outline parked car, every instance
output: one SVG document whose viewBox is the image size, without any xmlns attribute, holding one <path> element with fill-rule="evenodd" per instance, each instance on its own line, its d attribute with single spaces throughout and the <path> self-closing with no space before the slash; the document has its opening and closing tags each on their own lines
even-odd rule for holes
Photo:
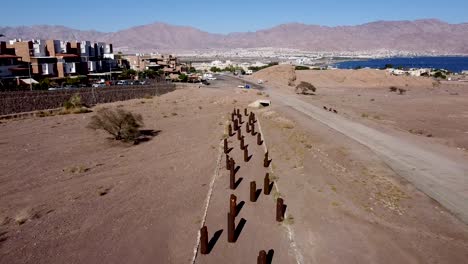
<svg viewBox="0 0 468 264">
<path fill-rule="evenodd" d="M 132 82 L 132 85 L 141 85 L 141 82 L 137 80 L 136 80 Z"/>
<path fill-rule="evenodd" d="M 51 87 L 47 89 L 50 91 L 61 90 L 64 88 L 58 87 Z"/>
<path fill-rule="evenodd" d="M 119 80 L 117 83 L 117 85 L 130 85 L 130 82 L 125 80 Z"/>
<path fill-rule="evenodd" d="M 106 84 L 104 83 L 94 83 L 92 86 L 92 87 L 97 88 L 102 88 L 106 86 Z"/>
</svg>

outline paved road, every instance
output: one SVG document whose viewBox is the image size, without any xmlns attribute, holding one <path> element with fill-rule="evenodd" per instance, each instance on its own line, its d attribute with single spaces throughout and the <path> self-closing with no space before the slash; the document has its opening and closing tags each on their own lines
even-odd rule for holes
<svg viewBox="0 0 468 264">
<path fill-rule="evenodd" d="M 468 164 L 464 164 L 458 163 L 438 153 L 435 153 L 416 145 L 407 139 L 395 137 L 332 113 L 325 111 L 321 108 L 315 106 L 301 100 L 295 95 L 287 94 L 263 87 L 270 95 L 274 103 L 280 103 L 290 107 L 302 113 L 355 140 L 368 147 L 378 155 L 395 171 L 429 196 L 439 202 L 468 225 Z"/>
</svg>

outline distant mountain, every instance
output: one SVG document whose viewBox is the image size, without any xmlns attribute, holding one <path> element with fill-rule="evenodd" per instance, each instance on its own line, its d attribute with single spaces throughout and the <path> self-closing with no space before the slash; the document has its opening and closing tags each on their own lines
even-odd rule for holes
<svg viewBox="0 0 468 264">
<path fill-rule="evenodd" d="M 4 34 L 8 38 L 21 38 L 25 39 L 36 38 L 44 39 L 51 38 L 69 40 L 95 40 L 113 43 L 116 50 L 145 52 L 152 51 L 166 51 L 235 48 L 257 48 L 261 47 L 292 48 L 311 51 L 368 51 L 384 49 L 388 50 L 427 53 L 450 54 L 468 54 L 468 23 L 458 24 L 449 24 L 439 20 L 431 19 L 426 20 L 404 21 L 379 21 L 356 26 L 344 26 L 332 27 L 294 23 L 281 25 L 268 29 L 251 32 L 245 32 L 225 34 L 213 34 L 190 27 L 169 25 L 164 23 L 155 23 L 131 28 L 111 33 L 77 30 L 61 26 L 0 27 L 0 34 Z"/>
<path fill-rule="evenodd" d="M 103 38 L 107 33 L 100 32 L 96 31 L 85 31 L 68 28 L 69 27 L 50 25 L 35 25 L 33 26 L 5 27 L 0 27 L 0 34 L 4 34 L 7 39 L 21 38 L 22 39 L 49 39 L 72 40 L 98 40 Z"/>
</svg>

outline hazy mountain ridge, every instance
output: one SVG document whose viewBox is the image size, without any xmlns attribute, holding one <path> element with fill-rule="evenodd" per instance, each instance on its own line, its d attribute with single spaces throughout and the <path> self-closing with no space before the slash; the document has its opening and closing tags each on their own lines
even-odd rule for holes
<svg viewBox="0 0 468 264">
<path fill-rule="evenodd" d="M 176 26 L 158 22 L 151 24 L 133 27 L 115 32 L 109 33 L 71 29 L 63 26 L 54 26 L 42 25 L 27 27 L 0 27 L 0 34 L 4 34 L 8 39 L 15 38 L 29 39 L 34 38 L 46 39 L 51 38 L 69 40 L 77 39 L 82 40 L 104 41 L 113 43 L 116 49 L 131 51 L 165 51 L 234 48 L 257 48 L 261 47 L 292 48 L 313 51 L 357 51 L 385 49 L 426 53 L 455 54 L 468 54 L 468 23 L 456 24 L 450 24 L 434 19 L 406 21 L 378 21 L 355 26 L 342 26 L 332 27 L 297 23 L 283 24 L 275 27 L 254 32 L 241 32 L 225 34 L 213 34 L 188 26 Z"/>
</svg>

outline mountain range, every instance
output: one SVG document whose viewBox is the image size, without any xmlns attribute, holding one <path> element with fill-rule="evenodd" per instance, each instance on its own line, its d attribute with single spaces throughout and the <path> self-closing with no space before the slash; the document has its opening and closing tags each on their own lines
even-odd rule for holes
<svg viewBox="0 0 468 264">
<path fill-rule="evenodd" d="M 115 50 L 130 52 L 148 52 L 152 51 L 169 52 L 185 50 L 250 48 L 272 47 L 277 48 L 288 48 L 313 51 L 348 52 L 382 50 L 403 51 L 434 54 L 468 54 L 468 23 L 456 24 L 451 24 L 435 19 L 425 19 L 410 21 L 380 21 L 354 26 L 341 26 L 333 27 L 295 23 L 284 24 L 271 28 L 254 32 L 243 32 L 224 34 L 209 33 L 192 27 L 171 25 L 159 22 L 133 27 L 115 32 L 84 31 L 61 26 L 42 25 L 11 27 L 0 27 L 0 34 L 5 35 L 7 39 L 17 38 L 30 39 L 92 40 L 113 43 Z"/>
</svg>

